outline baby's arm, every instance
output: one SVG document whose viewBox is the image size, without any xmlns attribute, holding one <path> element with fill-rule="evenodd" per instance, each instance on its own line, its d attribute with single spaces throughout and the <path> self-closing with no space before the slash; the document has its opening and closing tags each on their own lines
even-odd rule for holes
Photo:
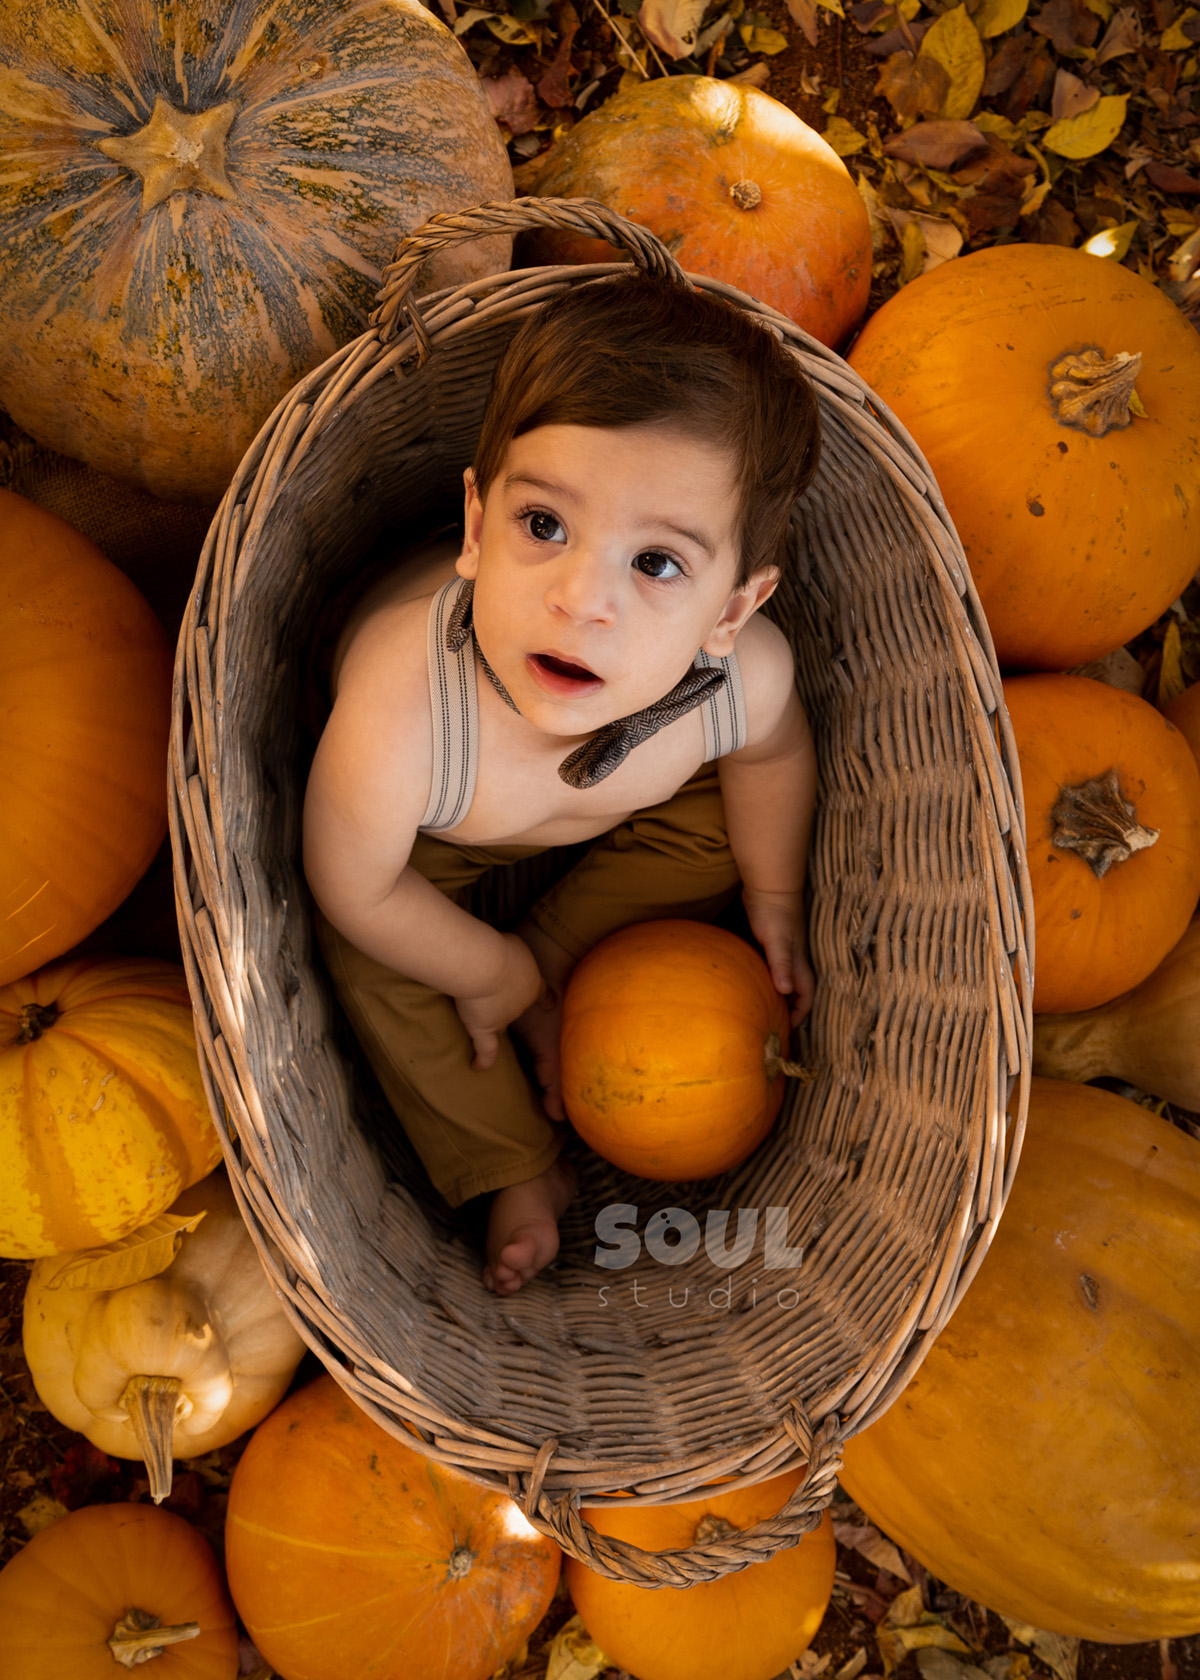
<svg viewBox="0 0 1200 1680">
<path fill-rule="evenodd" d="M 452 997 L 474 1045 L 474 1067 L 485 1070 L 496 1060 L 498 1034 L 541 996 L 545 985 L 529 947 L 516 935 L 500 933 L 457 906 L 407 863 L 427 800 L 431 771 L 429 701 L 425 670 L 424 623 L 413 636 L 386 639 L 369 625 L 354 644 L 340 674 L 338 696 L 316 751 L 304 801 L 304 867 L 310 887 L 324 915 L 352 944 L 377 961 Z"/>
<path fill-rule="evenodd" d="M 792 653 L 782 633 L 766 619 L 749 620 L 738 641 L 750 734 L 745 748 L 721 759 L 718 765 L 730 845 L 743 883 L 743 900 L 751 928 L 763 948 L 777 990 L 794 996 L 790 1016 L 795 1026 L 811 1009 L 815 981 L 808 961 L 803 892 L 816 783 L 816 757 L 808 723 L 795 688 Z"/>
</svg>

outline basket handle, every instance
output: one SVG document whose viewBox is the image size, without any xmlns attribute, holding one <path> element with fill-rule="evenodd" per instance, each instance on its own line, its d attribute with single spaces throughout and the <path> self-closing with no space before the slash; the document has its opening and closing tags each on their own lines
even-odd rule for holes
<svg viewBox="0 0 1200 1680">
<path fill-rule="evenodd" d="M 832 1413 L 812 1432 L 802 1403 L 794 1398 L 784 1425 L 808 1456 L 807 1474 L 786 1503 L 774 1516 L 734 1535 L 682 1549 L 660 1552 L 648 1551 L 598 1532 L 585 1518 L 569 1495 L 553 1501 L 542 1493 L 542 1481 L 557 1442 L 544 1444 L 531 1473 L 511 1480 L 524 1484 L 512 1492 L 533 1526 L 604 1577 L 642 1587 L 685 1587 L 714 1580 L 766 1559 L 795 1544 L 819 1525 L 822 1515 L 831 1502 L 842 1459 L 842 1437 L 839 1417 Z"/>
<path fill-rule="evenodd" d="M 524 197 L 510 201 L 492 201 L 464 211 L 437 214 L 403 238 L 391 263 L 383 270 L 383 284 L 368 324 L 377 330 L 380 342 L 387 345 L 399 334 L 402 316 L 413 323 L 407 298 L 420 267 L 429 256 L 444 247 L 490 234 L 516 234 L 539 226 L 605 239 L 617 248 L 628 252 L 643 271 L 684 281 L 684 272 L 654 234 L 591 198 Z M 426 337 L 419 327 L 415 328 L 419 339 Z"/>
</svg>

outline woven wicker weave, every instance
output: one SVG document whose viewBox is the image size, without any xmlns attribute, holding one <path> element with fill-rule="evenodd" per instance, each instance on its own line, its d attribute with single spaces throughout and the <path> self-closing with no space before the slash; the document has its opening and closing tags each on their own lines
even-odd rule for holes
<svg viewBox="0 0 1200 1680">
<path fill-rule="evenodd" d="M 579 1147 L 580 1195 L 565 1219 L 559 1263 L 511 1298 L 484 1291 L 476 1235 L 441 1206 L 341 1021 L 315 950 L 300 859 L 300 815 L 311 744 L 300 723 L 303 672 L 322 610 L 382 552 L 420 535 L 461 492 L 495 360 L 525 314 L 558 291 L 615 271 L 615 265 L 522 270 L 407 301 L 416 272 L 429 252 L 482 232 L 559 225 L 606 237 L 648 269 L 676 271 L 651 236 L 589 201 L 528 199 L 435 219 L 404 241 L 369 330 L 305 378 L 273 414 L 243 461 L 211 528 L 180 637 L 173 718 L 171 812 L 179 916 L 208 1087 L 237 1196 L 275 1285 L 300 1331 L 344 1388 L 385 1428 L 519 1501 L 533 1523 L 603 1574 L 654 1586 L 708 1580 L 793 1544 L 817 1523 L 832 1494 L 841 1441 L 887 1408 L 945 1323 L 989 1244 L 1016 1164 L 1027 1094 L 1031 934 L 1016 761 L 987 630 L 935 483 L 911 441 L 839 357 L 739 291 L 697 276 L 693 282 L 761 316 L 803 363 L 820 393 L 822 468 L 793 516 L 794 567 L 769 606 L 796 649 L 797 679 L 816 737 L 821 777 L 810 867 L 816 1003 L 798 1050 L 817 1078 L 791 1091 L 773 1136 L 744 1166 L 716 1182 L 669 1186 L 632 1180 Z M 751 1263 L 721 1271 L 704 1254 L 668 1268 L 646 1254 L 627 1271 L 596 1268 L 594 1216 L 611 1202 L 655 1209 L 790 1208 L 789 1240 L 806 1251 L 798 1272 L 764 1272 L 761 1233 Z M 678 1499 L 721 1476 L 745 1486 L 809 1461 L 809 1475 L 777 1518 L 689 1551 L 653 1554 L 596 1534 L 583 1511 L 622 1490 L 645 1504 Z M 496 872 L 480 908 L 499 921 L 530 900 L 554 855 Z"/>
</svg>

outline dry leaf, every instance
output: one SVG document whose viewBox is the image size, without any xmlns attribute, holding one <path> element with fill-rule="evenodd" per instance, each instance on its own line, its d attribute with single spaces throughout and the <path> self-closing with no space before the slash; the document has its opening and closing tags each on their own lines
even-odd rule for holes
<svg viewBox="0 0 1200 1680">
<path fill-rule="evenodd" d="M 559 1630 L 550 1647 L 545 1680 L 591 1680 L 603 1670 L 611 1665 L 607 1657 L 594 1642 L 579 1616 L 575 1615 Z"/>
<path fill-rule="evenodd" d="M 63 1264 L 48 1278 L 47 1287 L 54 1290 L 63 1287 L 96 1291 L 122 1289 L 157 1276 L 172 1263 L 186 1234 L 195 1230 L 205 1215 L 203 1211 L 191 1216 L 161 1215 L 127 1236 L 104 1246 L 76 1252 L 63 1258 Z"/>
<path fill-rule="evenodd" d="M 1152 184 L 1161 191 L 1182 195 L 1191 195 L 1200 193 L 1200 180 L 1170 166 L 1151 161 L 1145 164 L 1145 174 Z"/>
<path fill-rule="evenodd" d="M 832 1653 L 819 1654 L 810 1648 L 804 1651 L 798 1659 L 790 1665 L 790 1680 L 817 1680 L 826 1673 L 832 1662 Z"/>
<path fill-rule="evenodd" d="M 707 0 L 644 0 L 637 15 L 638 24 L 648 39 L 673 61 L 688 57 L 693 49 L 703 16 L 707 8 Z"/>
<path fill-rule="evenodd" d="M 922 39 L 918 56 L 933 59 L 947 71 L 948 86 L 937 114 L 944 118 L 963 119 L 969 117 L 978 99 L 984 80 L 986 60 L 979 34 L 963 3 L 937 17 Z"/>
<path fill-rule="evenodd" d="M 892 1629 L 916 1626 L 926 1613 L 921 1586 L 915 1585 L 898 1595 L 892 1602 L 882 1624 Z"/>
<path fill-rule="evenodd" d="M 467 7 L 456 19 L 453 28 L 455 34 L 461 36 L 471 29 L 476 22 L 488 20 L 493 14 L 479 7 Z"/>
<path fill-rule="evenodd" d="M 1116 57 L 1138 51 L 1143 43 L 1143 33 L 1140 21 L 1133 7 L 1122 7 L 1114 16 L 1096 50 L 1095 63 L 1098 67 Z"/>
<path fill-rule="evenodd" d="M 46 1495 L 37 1495 L 16 1513 L 17 1518 L 28 1535 L 34 1536 L 68 1513 L 66 1506 L 59 1501 Z"/>
<path fill-rule="evenodd" d="M 1140 224 L 1136 220 L 1113 227 L 1101 230 L 1089 237 L 1080 248 L 1088 253 L 1119 262 L 1126 256 Z"/>
<path fill-rule="evenodd" d="M 949 76 L 944 66 L 936 59 L 903 51 L 890 55 L 883 63 L 876 90 L 886 97 L 900 121 L 911 121 L 922 116 L 938 116 L 949 86 Z"/>
<path fill-rule="evenodd" d="M 838 1542 L 857 1551 L 869 1561 L 911 1585 L 912 1578 L 900 1555 L 899 1550 L 893 1542 L 882 1535 L 874 1525 L 859 1525 L 844 1523 L 834 1523 L 834 1535 Z"/>
<path fill-rule="evenodd" d="M 901 263 L 897 278 L 899 286 L 904 286 L 924 271 L 926 252 L 925 240 L 918 218 L 913 214 L 901 228 Z"/>
<path fill-rule="evenodd" d="M 844 119 L 834 116 L 827 125 L 822 136 L 835 153 L 842 158 L 855 155 L 865 149 L 868 144 L 867 138 Z"/>
<path fill-rule="evenodd" d="M 970 1647 L 952 1630 L 930 1616 L 926 1621 L 915 1627 L 893 1629 L 897 1653 L 902 1658 L 907 1652 L 930 1648 L 937 1648 L 943 1651 L 970 1654 Z"/>
<path fill-rule="evenodd" d="M 800 26 L 809 45 L 815 48 L 818 44 L 817 0 L 787 0 L 787 8 L 791 17 Z"/>
<path fill-rule="evenodd" d="M 1077 1680 L 1080 1638 L 1045 1631 L 1003 1615 L 1001 1617 L 1013 1638 L 1018 1642 L 1031 1648 L 1040 1661 L 1062 1680 Z"/>
<path fill-rule="evenodd" d="M 770 19 L 759 13 L 746 12 L 736 25 L 744 46 L 752 53 L 759 53 L 769 56 L 785 51 L 788 45 L 787 37 L 770 23 Z"/>
<path fill-rule="evenodd" d="M 975 1665 L 960 1661 L 947 1650 L 934 1646 L 919 1649 L 915 1658 L 923 1680 L 991 1680 L 991 1676 Z"/>
<path fill-rule="evenodd" d="M 1195 44 L 1184 31 L 1184 25 L 1200 17 L 1196 8 L 1189 6 L 1184 11 L 1161 36 L 1159 43 L 1160 51 L 1176 51 L 1187 50 Z"/>
<path fill-rule="evenodd" d="M 832 1680 L 856 1680 L 866 1667 L 868 1661 L 866 1646 L 859 1648 L 835 1673 Z"/>
<path fill-rule="evenodd" d="M 1042 144 L 1057 155 L 1077 160 L 1092 157 L 1105 150 L 1116 139 L 1125 120 L 1128 95 L 1111 95 L 1101 97 L 1094 106 L 1081 114 L 1052 124 L 1043 137 Z"/>
<path fill-rule="evenodd" d="M 903 255 L 902 259 L 900 284 L 904 284 L 918 273 L 924 273 L 959 254 L 964 237 L 958 226 L 947 218 L 889 208 L 889 215 L 900 236 Z M 920 262 L 912 273 L 907 273 L 909 259 Z M 906 1570 L 903 1578 L 910 1578 Z"/>
<path fill-rule="evenodd" d="M 883 145 L 884 152 L 891 157 L 941 170 L 954 170 L 989 148 L 984 133 L 971 121 L 938 119 L 919 123 L 899 133 L 888 136 Z"/>
<path fill-rule="evenodd" d="M 873 253 L 877 257 L 887 244 L 887 231 L 889 224 L 884 218 L 879 197 L 873 185 L 860 172 L 856 179 L 857 189 L 866 207 L 870 223 Z"/>
<path fill-rule="evenodd" d="M 540 119 L 540 106 L 533 88 L 525 76 L 517 68 L 512 68 L 505 75 L 496 78 L 482 77 L 480 82 L 493 118 L 506 126 L 512 136 L 518 136 L 532 132 Z"/>
<path fill-rule="evenodd" d="M 1133 694 L 1142 697 L 1145 681 L 1145 673 L 1140 663 L 1124 646 L 1101 658 L 1074 669 L 1067 674 L 1087 677 Z"/>
<path fill-rule="evenodd" d="M 1054 122 L 1066 120 L 1092 108 L 1101 98 L 1099 89 L 1088 85 L 1080 78 L 1060 67 L 1056 74 L 1051 105 L 1051 116 Z"/>
<path fill-rule="evenodd" d="M 493 35 L 507 45 L 541 45 L 541 30 L 533 24 L 525 22 L 509 14 L 495 14 L 488 17 L 487 27 Z"/>
<path fill-rule="evenodd" d="M 1028 9 L 1029 0 L 982 0 L 974 14 L 974 23 L 981 38 L 990 39 L 1011 29 L 1024 18 Z"/>
<path fill-rule="evenodd" d="M 1161 708 L 1182 694 L 1188 685 L 1183 664 L 1183 641 L 1178 621 L 1173 616 L 1167 623 L 1162 649 L 1156 700 L 1156 704 Z"/>
<path fill-rule="evenodd" d="M 1200 226 L 1193 230 L 1176 249 L 1168 263 L 1169 278 L 1177 284 L 1186 284 L 1200 269 Z"/>
<path fill-rule="evenodd" d="M 1030 21 L 1030 29 L 1049 38 L 1059 53 L 1069 57 L 1078 56 L 1081 50 L 1092 47 L 1099 29 L 1099 18 L 1089 10 L 1082 0 L 1049 0 Z"/>
</svg>

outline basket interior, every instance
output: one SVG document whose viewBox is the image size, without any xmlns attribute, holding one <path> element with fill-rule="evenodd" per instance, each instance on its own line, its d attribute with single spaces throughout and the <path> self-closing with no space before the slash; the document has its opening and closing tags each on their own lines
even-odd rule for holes
<svg viewBox="0 0 1200 1680">
<path fill-rule="evenodd" d="M 305 664 L 328 602 L 458 506 L 496 356 L 541 292 L 525 274 L 523 300 L 502 310 L 484 282 L 423 304 L 434 355 L 372 365 L 335 401 L 327 400 L 349 351 L 317 370 L 279 414 L 255 475 L 235 482 L 211 540 L 182 642 L 194 782 L 206 783 L 212 855 L 192 805 L 188 897 L 210 917 L 201 988 L 215 1046 L 208 1058 L 231 1130 L 227 1152 L 248 1213 L 305 1337 L 389 1417 L 454 1436 L 467 1462 L 503 1467 L 505 1445 L 558 1440 L 562 1463 L 613 1467 L 604 1486 L 620 1486 L 622 1464 L 747 1462 L 755 1443 L 778 1441 L 780 1416 L 798 1395 L 815 1421 L 836 1408 L 854 1430 L 885 1404 L 947 1312 L 969 1248 L 997 1217 L 1003 1194 L 1006 1099 L 1023 1057 L 1013 803 L 993 723 L 998 687 L 952 534 L 936 511 L 920 459 L 870 408 L 846 365 L 793 333 L 822 399 L 823 465 L 793 518 L 792 568 L 768 608 L 790 639 L 821 768 L 809 873 L 816 1004 L 796 1049 L 817 1077 L 791 1089 L 773 1135 L 747 1163 L 719 1180 L 672 1186 L 629 1178 L 574 1143 L 580 1183 L 556 1266 L 514 1297 L 496 1299 L 481 1287 L 478 1218 L 441 1205 L 343 1022 L 316 951 L 300 857 L 300 814 L 312 742 L 301 723 Z M 752 1258 L 727 1271 L 705 1255 L 667 1266 L 646 1253 L 628 1270 L 597 1267 L 595 1214 L 613 1202 L 637 1206 L 639 1227 L 659 1208 L 760 1210 Z M 514 916 L 564 860 L 550 853 L 487 878 L 479 907 L 499 923 Z M 764 1269 L 763 1228 L 768 1206 L 789 1209 L 788 1242 L 804 1249 L 798 1269 Z"/>
</svg>

